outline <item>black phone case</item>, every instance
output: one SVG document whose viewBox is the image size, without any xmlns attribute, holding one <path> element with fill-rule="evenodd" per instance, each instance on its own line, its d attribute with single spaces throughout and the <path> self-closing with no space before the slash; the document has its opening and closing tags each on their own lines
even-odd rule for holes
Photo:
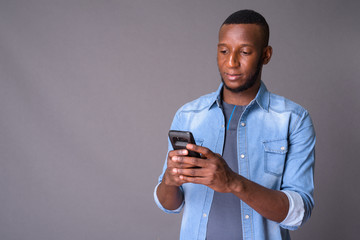
<svg viewBox="0 0 360 240">
<path fill-rule="evenodd" d="M 171 143 L 175 151 L 176 150 L 181 149 L 185 149 L 187 144 L 189 143 L 194 144 L 196 144 L 192 133 L 188 131 L 184 131 L 170 130 L 168 135 Z M 200 157 L 200 154 L 196 152 L 190 151 L 189 152 L 188 156 L 201 158 Z"/>
</svg>

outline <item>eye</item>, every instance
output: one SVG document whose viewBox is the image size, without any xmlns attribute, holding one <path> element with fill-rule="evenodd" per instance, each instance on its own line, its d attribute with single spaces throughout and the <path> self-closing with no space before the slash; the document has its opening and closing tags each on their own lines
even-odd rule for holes
<svg viewBox="0 0 360 240">
<path fill-rule="evenodd" d="M 220 53 L 225 54 L 229 53 L 228 52 L 228 50 L 220 50 Z"/>
<path fill-rule="evenodd" d="M 223 55 L 227 55 L 225 54 L 229 53 L 229 49 L 227 47 L 223 46 L 219 46 L 218 49 L 218 53 Z"/>
<path fill-rule="evenodd" d="M 251 53 L 247 51 L 242 51 L 241 54 L 245 55 L 249 55 Z"/>
</svg>

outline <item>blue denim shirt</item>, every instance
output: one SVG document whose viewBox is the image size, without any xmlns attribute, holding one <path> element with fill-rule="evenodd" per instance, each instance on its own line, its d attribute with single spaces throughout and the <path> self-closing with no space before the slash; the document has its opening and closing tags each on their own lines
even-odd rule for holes
<svg viewBox="0 0 360 240">
<path fill-rule="evenodd" d="M 312 122 L 307 111 L 297 104 L 283 97 L 268 92 L 263 82 L 255 98 L 245 109 L 240 119 L 237 132 L 238 140 L 238 158 L 239 174 L 246 178 L 270 189 L 284 191 L 288 197 L 294 193 L 302 200 L 294 202 L 290 197 L 290 209 L 288 215 L 300 217 L 300 224 L 287 225 L 269 220 L 263 217 L 241 200 L 241 207 L 243 239 L 290 239 L 288 229 L 295 230 L 309 218 L 314 205 L 313 194 L 314 185 L 313 181 L 315 146 L 315 134 Z M 171 129 L 189 131 L 193 133 L 196 143 L 222 155 L 225 132 L 224 116 L 220 107 L 222 83 L 216 92 L 201 97 L 185 105 L 178 110 L 174 118 Z M 154 196 L 156 204 L 164 211 L 168 213 L 178 213 L 184 209 L 180 237 L 185 240 L 195 239 L 204 240 L 206 235 L 207 222 L 214 192 L 211 188 L 198 184 L 186 183 L 181 186 L 184 196 L 184 200 L 181 206 L 175 210 L 167 210 L 162 206 L 157 197 L 155 188 Z M 166 166 L 166 161 L 159 182 L 161 182 Z M 304 209 L 301 214 L 296 213 L 300 208 Z M 172 150 L 170 142 L 168 150 Z"/>
</svg>

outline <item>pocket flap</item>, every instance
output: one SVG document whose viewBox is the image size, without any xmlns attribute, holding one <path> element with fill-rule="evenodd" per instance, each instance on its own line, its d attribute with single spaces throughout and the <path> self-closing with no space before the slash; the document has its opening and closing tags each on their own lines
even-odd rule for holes
<svg viewBox="0 0 360 240">
<path fill-rule="evenodd" d="M 268 152 L 282 154 L 286 154 L 288 150 L 288 143 L 286 139 L 282 139 L 284 140 L 277 140 L 265 141 L 263 142 L 265 151 Z"/>
</svg>

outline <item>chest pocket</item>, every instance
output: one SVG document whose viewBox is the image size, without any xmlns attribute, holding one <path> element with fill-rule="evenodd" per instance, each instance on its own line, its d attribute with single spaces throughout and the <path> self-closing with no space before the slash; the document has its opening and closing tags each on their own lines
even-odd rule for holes
<svg viewBox="0 0 360 240">
<path fill-rule="evenodd" d="M 288 151 L 288 143 L 286 139 L 282 139 L 284 140 L 279 140 L 263 141 L 264 151 L 264 171 L 267 173 L 272 174 L 276 176 L 281 176 L 283 172 L 286 155 Z"/>
</svg>

